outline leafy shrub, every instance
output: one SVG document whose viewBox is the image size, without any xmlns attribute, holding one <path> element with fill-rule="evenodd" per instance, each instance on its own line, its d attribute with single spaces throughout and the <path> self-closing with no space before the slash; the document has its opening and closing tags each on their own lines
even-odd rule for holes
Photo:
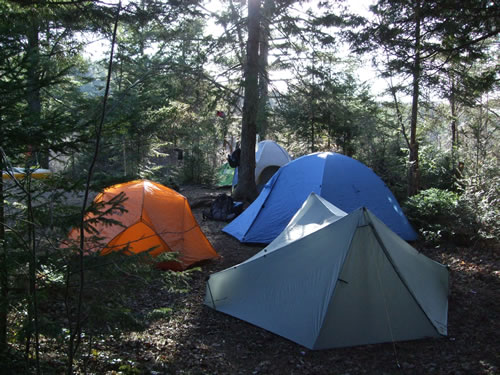
<svg viewBox="0 0 500 375">
<path fill-rule="evenodd" d="M 180 190 L 179 181 L 179 168 L 175 166 L 168 166 L 164 165 L 162 166 L 156 166 L 143 169 L 145 170 L 141 173 L 140 177 L 154 181 L 163 185 L 171 189 L 178 191 Z"/>
<path fill-rule="evenodd" d="M 420 178 L 420 186 L 423 188 L 436 188 L 455 191 L 455 185 L 456 179 L 455 170 L 452 166 L 453 164 L 450 152 L 441 151 L 433 146 L 422 146 L 419 150 L 419 166 L 421 175 Z"/>
<path fill-rule="evenodd" d="M 469 212 L 473 215 L 476 226 L 476 231 L 473 235 L 474 239 L 483 240 L 495 240 L 500 237 L 500 175 L 494 174 L 485 178 L 481 179 L 476 176 L 462 180 L 462 193 L 460 197 L 460 204 L 468 208 Z"/>
<path fill-rule="evenodd" d="M 182 183 L 207 184 L 212 184 L 214 179 L 214 171 L 206 159 L 202 150 L 198 147 L 194 147 L 192 151 L 185 156 L 184 163 L 181 173 L 181 179 Z"/>
<path fill-rule="evenodd" d="M 447 240 L 459 243 L 466 241 L 475 231 L 476 225 L 468 207 L 460 199 L 460 194 L 451 191 L 434 188 L 431 188 L 420 192 L 420 193 L 411 197 L 406 201 L 404 206 L 409 220 L 415 226 L 426 241 L 435 242 L 439 240 Z"/>
</svg>

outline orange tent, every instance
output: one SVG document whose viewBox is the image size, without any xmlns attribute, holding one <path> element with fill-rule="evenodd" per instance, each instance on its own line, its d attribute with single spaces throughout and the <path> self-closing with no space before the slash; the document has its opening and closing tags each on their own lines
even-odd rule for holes
<svg viewBox="0 0 500 375">
<path fill-rule="evenodd" d="M 106 219 L 112 219 L 122 224 L 110 224 L 99 220 L 91 224 L 97 233 L 98 242 L 86 241 L 85 250 L 91 250 L 102 247 L 101 255 L 106 255 L 113 251 L 119 251 L 128 246 L 127 250 L 136 254 L 154 248 L 150 254 L 156 256 L 164 252 L 179 252 L 178 262 L 166 262 L 157 264 L 161 268 L 184 269 L 197 262 L 218 257 L 216 252 L 201 230 L 191 210 L 186 198 L 182 195 L 160 184 L 147 180 L 137 180 L 115 185 L 107 188 L 94 199 L 95 203 L 104 204 L 103 212 L 111 208 L 110 200 L 123 193 L 126 199 L 122 204 L 125 212 L 116 209 L 102 216 Z M 69 239 L 77 241 L 79 238 L 79 229 L 75 228 L 70 232 Z M 90 213 L 84 219 L 88 222 L 96 219 L 96 214 Z"/>
</svg>

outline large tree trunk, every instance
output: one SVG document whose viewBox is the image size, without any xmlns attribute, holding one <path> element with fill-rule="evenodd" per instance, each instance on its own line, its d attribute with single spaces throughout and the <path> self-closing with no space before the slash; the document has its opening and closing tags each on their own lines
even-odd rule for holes
<svg viewBox="0 0 500 375">
<path fill-rule="evenodd" d="M 456 150 L 458 146 L 457 122 L 456 106 L 455 93 L 455 80 L 456 79 L 452 78 L 451 91 L 449 99 L 451 115 L 451 126 L 452 150 L 452 159 L 454 163 L 454 158 Z"/>
<path fill-rule="evenodd" d="M 268 125 L 269 95 L 268 85 L 269 85 L 268 63 L 270 28 L 270 17 L 271 17 L 274 4 L 274 0 L 265 0 L 263 7 L 263 13 L 261 19 L 260 45 L 259 52 L 259 105 L 257 121 L 257 131 L 261 138 L 266 140 Z"/>
<path fill-rule="evenodd" d="M 8 281 L 7 252 L 7 247 L 4 243 L 5 237 L 5 229 L 4 225 L 5 221 L 4 212 L 4 194 L 3 177 L 0 181 L 0 357 L 6 354 L 7 344 L 7 324 L 8 302 Z M 3 172 L 3 160 L 0 154 L 0 172 Z"/>
<path fill-rule="evenodd" d="M 256 125 L 259 97 L 258 98 L 259 48 L 260 10 L 260 0 L 248 0 L 248 31 L 247 54 L 244 85 L 245 89 L 242 124 L 241 139 L 241 149 L 240 164 L 238 172 L 238 184 L 233 194 L 235 200 L 248 201 L 253 201 L 258 194 L 255 181 L 255 155 L 256 133 Z"/>
<path fill-rule="evenodd" d="M 408 195 L 412 196 L 418 193 L 419 183 L 418 147 L 418 143 L 416 137 L 418 114 L 419 91 L 421 67 L 420 54 L 420 37 L 420 0 L 417 0 L 415 7 L 415 58 L 413 72 L 413 89 L 410 133 L 409 156 L 408 185 Z"/>
<path fill-rule="evenodd" d="M 34 14 L 31 17 L 31 23 L 28 29 L 27 38 L 27 54 L 28 58 L 27 81 L 26 100 L 28 105 L 29 113 L 28 112 L 30 124 L 33 128 L 38 130 L 41 126 L 41 107 L 40 84 L 40 59 L 39 30 L 38 15 Z M 34 144 L 29 145 L 32 149 L 27 151 L 35 153 L 37 161 L 42 168 L 48 168 L 49 160 L 48 153 L 41 150 L 40 140 L 37 139 L 33 141 Z"/>
</svg>

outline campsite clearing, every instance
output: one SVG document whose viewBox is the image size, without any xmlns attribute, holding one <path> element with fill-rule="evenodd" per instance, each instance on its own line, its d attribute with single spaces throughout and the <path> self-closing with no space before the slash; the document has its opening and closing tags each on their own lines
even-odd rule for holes
<svg viewBox="0 0 500 375">
<path fill-rule="evenodd" d="M 145 287 L 127 302 L 127 308 L 146 317 L 157 311 L 169 311 L 140 331 L 124 331 L 120 336 L 104 333 L 94 339 L 92 353 L 87 362 L 87 373 L 104 374 L 216 374 L 222 375 L 251 374 L 295 375 L 360 374 L 448 374 L 461 375 L 476 374 L 491 375 L 500 373 L 500 342 L 497 338 L 500 327 L 500 248 L 479 247 L 466 248 L 443 245 L 427 249 L 423 244 L 413 244 L 416 249 L 435 261 L 449 266 L 450 284 L 447 337 L 323 350 L 312 350 L 244 321 L 212 309 L 204 304 L 207 277 L 212 274 L 238 264 L 259 253 L 265 246 L 246 245 L 221 230 L 227 223 L 219 221 L 203 220 L 203 212 L 211 200 L 221 193 L 229 193 L 229 188 L 224 189 L 185 185 L 179 192 L 186 197 L 203 232 L 221 257 L 204 263 L 200 270 L 193 273 L 189 285 L 189 290 L 184 293 L 174 294 L 163 288 L 160 280 Z M 65 354 L 47 343 L 43 350 L 50 353 L 51 359 L 44 363 L 58 373 L 64 373 Z M 82 373 L 80 366 L 74 373 Z"/>
<path fill-rule="evenodd" d="M 500 343 L 496 338 L 500 325 L 500 264 L 499 249 L 442 248 L 416 248 L 432 259 L 450 266 L 450 289 L 448 323 L 448 336 L 440 339 L 431 339 L 315 351 L 309 350 L 288 340 L 235 318 L 213 310 L 203 305 L 207 276 L 243 261 L 260 251 L 264 246 L 251 246 L 242 244 L 232 237 L 221 232 L 224 222 L 202 220 L 202 206 L 192 211 L 211 243 L 222 257 L 206 264 L 199 273 L 195 273 L 188 293 L 176 296 L 154 288 L 145 290 L 143 296 L 135 301 L 134 309 L 154 309 L 170 304 L 174 308 L 171 317 L 157 321 L 145 331 L 126 334 L 119 340 L 110 338 L 103 341 L 99 349 L 111 359 L 101 373 L 110 373 L 120 367 L 111 363 L 129 363 L 141 373 L 190 374 L 375 374 L 495 374 L 500 371 Z M 186 187 L 180 191 L 191 203 L 204 196 L 221 194 L 222 190 L 196 187 Z"/>
</svg>

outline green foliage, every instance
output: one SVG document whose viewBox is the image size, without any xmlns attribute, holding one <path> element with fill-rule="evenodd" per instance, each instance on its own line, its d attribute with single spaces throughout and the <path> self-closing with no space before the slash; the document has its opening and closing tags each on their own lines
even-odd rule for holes
<svg viewBox="0 0 500 375">
<path fill-rule="evenodd" d="M 137 176 L 133 175 L 122 175 L 107 173 L 101 171 L 97 171 L 94 176 L 92 180 L 91 189 L 93 191 L 101 191 L 104 189 L 113 185 L 128 182 L 137 179 Z"/>
<path fill-rule="evenodd" d="M 186 155 L 183 166 L 181 172 L 181 183 L 207 184 L 214 184 L 215 172 L 214 168 L 210 165 L 206 159 L 204 154 L 199 147 L 195 146 L 192 151 L 192 152 Z"/>
<path fill-rule="evenodd" d="M 454 233 L 453 223 L 456 221 L 455 210 L 458 204 L 458 195 L 452 192 L 435 188 L 431 188 L 409 198 L 405 203 L 405 209 L 407 216 L 411 223 L 415 226 L 426 241 L 435 242 L 440 241 L 443 237 L 449 239 Z"/>
<path fill-rule="evenodd" d="M 461 181 L 462 185 L 462 193 L 460 197 L 460 203 L 467 207 L 469 212 L 474 215 L 474 227 L 477 229 L 472 238 L 476 240 L 497 241 L 500 236 L 500 176 L 495 172 L 495 168 L 492 169 L 493 174 L 487 178 L 482 179 L 476 178 L 467 178 Z"/>
<path fill-rule="evenodd" d="M 169 317 L 172 313 L 173 312 L 172 308 L 166 307 L 162 307 L 164 308 L 159 308 L 155 309 L 151 312 L 148 314 L 147 319 L 153 321 L 161 319 L 165 319 Z"/>
<path fill-rule="evenodd" d="M 164 286 L 169 293 L 178 293 L 189 292 L 190 288 L 191 281 L 197 272 L 201 272 L 199 267 L 195 267 L 189 269 L 182 272 L 170 271 L 166 271 L 162 273 L 162 277 L 164 282 Z"/>
<path fill-rule="evenodd" d="M 481 180 L 470 178 L 460 180 L 461 186 L 458 192 L 433 188 L 422 191 L 418 194 L 409 198 L 405 203 L 404 207 L 409 219 L 419 231 L 425 240 L 435 243 L 444 240 L 463 245 L 471 245 L 481 241 L 495 241 L 500 235 L 500 178 L 496 175 L 487 180 Z"/>
<path fill-rule="evenodd" d="M 285 125 L 280 130 L 281 134 L 285 131 L 293 134 L 296 144 L 302 145 L 300 153 L 324 150 L 336 150 L 350 156 L 355 154 L 357 146 L 363 135 L 372 131 L 375 126 L 376 104 L 363 86 L 358 84 L 349 73 L 334 72 L 334 66 L 342 66 L 329 55 L 323 53 L 322 57 L 323 61 L 317 63 L 309 77 L 303 77 L 298 85 L 291 87 L 287 95 L 283 97 L 277 114 L 282 118 Z"/>
<path fill-rule="evenodd" d="M 153 320 L 168 316 L 169 307 L 165 306 L 150 310 L 137 309 L 136 299 L 144 294 L 144 289 L 154 283 L 166 293 L 182 293 L 189 290 L 189 281 L 193 271 L 171 273 L 167 277 L 165 272 L 153 268 L 156 261 L 173 261 L 176 255 L 172 253 L 153 259 L 146 252 L 132 256 L 121 253 L 114 253 L 100 257 L 99 252 L 87 253 L 81 259 L 76 249 L 59 247 L 60 240 L 66 237 L 69 211 L 64 198 L 64 191 L 59 192 L 54 181 L 45 180 L 33 185 L 21 185 L 25 191 L 10 185 L 6 192 L 6 219 L 10 229 L 2 243 L 7 251 L 7 263 L 3 263 L 9 275 L 9 346 L 20 351 L 29 338 L 33 340 L 35 329 L 34 316 L 36 315 L 36 332 L 43 340 L 45 347 L 59 348 L 62 354 L 76 322 L 80 321 L 82 325 L 82 336 L 85 343 L 87 337 L 97 337 L 104 333 L 118 336 L 123 332 L 143 329 Z M 107 206 L 89 206 L 99 220 L 105 220 L 103 213 L 120 208 L 122 197 L 118 197 Z M 33 222 L 27 221 L 30 200 L 33 207 Z M 31 287 L 31 264 L 34 264 L 35 290 Z M 29 233 L 37 239 L 35 245 L 29 241 Z M 85 228 L 90 229 L 95 222 L 88 222 Z M 79 313 L 77 308 L 81 297 L 82 305 Z M 35 294 L 37 303 L 35 310 L 33 306 Z M 81 278 L 82 266 L 84 275 L 84 285 Z M 77 351 L 77 362 L 82 353 Z M 33 352 L 32 346 L 28 351 Z M 15 366 L 10 362 L 9 367 Z"/>
<path fill-rule="evenodd" d="M 361 133 L 355 140 L 355 152 L 353 156 L 371 168 L 383 180 L 399 201 L 406 199 L 407 193 L 406 176 L 407 172 L 406 167 L 406 161 L 408 157 L 408 153 L 405 148 L 406 144 L 403 137 L 395 116 L 393 105 L 388 103 L 370 104 L 370 100 L 365 100 L 367 101 L 364 119 Z"/>
<path fill-rule="evenodd" d="M 467 243 L 474 237 L 476 225 L 475 225 L 473 212 L 469 206 L 463 204 L 458 193 L 446 190 L 435 188 L 432 188 L 422 191 L 408 199 L 404 205 L 405 211 L 409 220 L 419 231 L 425 240 L 435 244 L 443 240 L 463 244 Z"/>
<path fill-rule="evenodd" d="M 94 342 L 130 330 L 141 330 L 154 320 L 168 318 L 173 309 L 168 302 L 153 300 L 143 309 L 135 302 L 152 283 L 164 295 L 188 292 L 197 268 L 184 272 L 162 272 L 150 266 L 157 261 L 173 261 L 175 254 L 164 254 L 152 260 L 147 254 L 128 256 L 118 253 L 102 257 L 92 253 L 80 258 L 77 250 L 58 246 L 70 227 L 80 224 L 82 183 L 86 180 L 95 145 L 95 129 L 102 106 L 102 90 L 107 64 L 87 63 L 81 54 L 86 32 L 107 36 L 116 8 L 96 2 L 57 3 L 49 2 L 26 5 L 22 2 L 0 1 L 0 114 L 0 146 L 13 166 L 37 165 L 50 154 L 64 171 L 43 182 L 26 179 L 17 186 L 5 183 L 4 215 L 0 221 L 6 232 L 1 241 L 1 277 L 6 277 L 9 293 L 0 302 L 8 311 L 8 343 L 13 355 L 0 361 L 9 370 L 12 358 L 24 360 L 24 353 L 34 358 L 34 336 L 42 337 L 42 356 L 66 353 L 70 334 L 75 332 L 76 322 L 81 323 L 82 344 L 76 352 L 76 362 L 84 358 L 83 347 L 91 353 Z M 233 2 L 216 15 L 220 26 L 225 29 L 224 36 L 216 40 L 203 34 L 203 21 L 195 10 L 196 2 L 131 2 L 124 4 L 112 71 L 111 90 L 95 172 L 90 187 L 95 193 L 110 185 L 143 177 L 177 189 L 180 183 L 212 184 L 215 167 L 221 159 L 221 142 L 240 133 L 240 85 L 246 35 L 241 23 L 245 2 Z M 467 0 L 461 10 L 434 1 L 422 4 L 423 33 L 423 60 L 421 88 L 439 89 L 441 96 L 456 104 L 453 111 L 447 105 L 420 107 L 417 138 L 422 192 L 408 200 L 406 207 L 409 218 L 427 240 L 437 243 L 444 240 L 470 244 L 477 240 L 494 240 L 500 237 L 498 150 L 498 100 L 480 94 L 493 89 L 496 51 L 485 33 L 498 34 L 498 28 L 488 29 L 495 11 L 476 12 L 476 4 Z M 318 27 L 340 23 L 329 6 L 324 17 L 298 19 L 288 11 L 289 1 L 265 3 L 272 5 L 270 45 L 274 68 L 296 72 L 286 92 L 277 93 L 270 81 L 269 134 L 297 156 L 313 150 L 335 150 L 355 157 L 374 169 L 402 202 L 406 194 L 407 143 L 402 134 L 402 124 L 408 123 L 411 107 L 399 102 L 400 108 L 375 101 L 350 71 L 354 61 L 341 62 L 331 48 L 334 37 Z M 391 52 L 387 62 L 382 52 L 376 58 L 385 76 L 393 78 L 397 72 L 414 72 L 413 16 L 414 3 L 380 0 L 375 7 L 385 22 L 363 34 L 355 45 L 363 49 L 385 46 Z M 456 138 L 452 144 L 448 134 L 450 120 L 456 121 Z M 184 160 L 170 157 L 174 149 L 184 150 Z M 456 161 L 464 161 L 463 175 L 455 175 Z M 131 364 L 120 367 L 123 373 L 139 373 Z M 30 360 L 15 373 L 34 370 Z M 224 110 L 227 116 L 215 119 L 214 110 Z M 42 364 L 42 373 L 52 371 L 48 364 Z M 212 74 L 214 65 L 221 68 L 220 75 Z M 455 54 L 469 45 L 467 53 Z M 105 208 L 90 206 L 96 213 Z M 478 5 L 493 8 L 493 2 Z"/>
<path fill-rule="evenodd" d="M 435 188 L 456 191 L 457 188 L 456 183 L 457 182 L 456 175 L 453 170 L 452 163 L 451 153 L 437 149 L 434 145 L 426 145 L 420 148 L 419 160 L 420 164 L 421 174 L 420 184 L 422 189 Z"/>
<path fill-rule="evenodd" d="M 143 373 L 143 371 L 128 364 L 124 364 L 126 365 L 121 365 L 119 368 L 119 374 L 128 375 L 139 375 Z"/>
<path fill-rule="evenodd" d="M 361 147 L 358 148 L 354 157 L 370 167 L 384 182 L 395 196 L 398 201 L 403 201 L 407 196 L 407 186 L 405 182 L 407 173 L 405 160 L 407 159 L 407 151 L 401 148 L 400 141 L 396 138 L 390 138 L 383 129 L 381 132 L 368 139 L 360 141 Z"/>
</svg>

